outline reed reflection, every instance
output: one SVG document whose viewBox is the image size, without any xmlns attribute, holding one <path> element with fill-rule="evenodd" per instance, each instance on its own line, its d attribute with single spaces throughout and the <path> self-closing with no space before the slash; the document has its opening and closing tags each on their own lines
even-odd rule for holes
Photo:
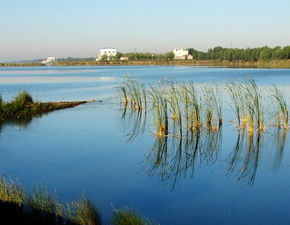
<svg viewBox="0 0 290 225">
<path fill-rule="evenodd" d="M 276 150 L 274 165 L 275 168 L 279 168 L 282 161 L 285 147 L 285 145 L 287 137 L 287 129 L 285 129 L 277 128 L 275 132 L 274 141 L 276 147 L 275 152 Z"/>
<path fill-rule="evenodd" d="M 163 181 L 166 185 L 170 185 L 173 190 L 180 180 L 193 177 L 196 164 L 199 163 L 214 164 L 218 156 L 221 145 L 221 129 L 216 131 L 210 130 L 198 130 L 186 133 L 185 137 L 181 138 L 174 136 L 157 137 L 154 144 L 146 158 L 146 171 L 149 176 L 159 176 L 162 183 Z"/>
<path fill-rule="evenodd" d="M 140 134 L 144 133 L 146 125 L 146 114 L 150 115 L 150 123 L 152 127 L 148 127 L 155 139 L 155 143 L 146 157 L 146 171 L 151 176 L 159 176 L 162 182 L 170 184 L 174 188 L 181 178 L 192 177 L 196 163 L 211 165 L 216 163 L 220 155 L 222 140 L 222 130 L 224 126 L 223 109 L 223 99 L 227 97 L 230 101 L 230 105 L 235 116 L 233 121 L 226 121 L 234 124 L 235 130 L 230 136 L 234 137 L 237 133 L 237 140 L 226 159 L 226 174 L 234 176 L 237 181 L 245 182 L 249 185 L 254 185 L 260 160 L 263 141 L 276 144 L 275 161 L 275 166 L 278 167 L 282 160 L 288 129 L 288 104 L 282 90 L 274 86 L 269 89 L 259 86 L 251 77 L 242 82 L 230 82 L 225 87 L 208 84 L 197 85 L 191 82 L 184 83 L 162 80 L 155 85 L 147 87 L 141 82 L 127 79 L 121 87 L 121 102 L 124 106 L 123 119 L 128 118 L 133 124 L 128 134 L 128 140 L 132 141 Z M 274 139 L 269 139 L 270 130 L 275 130 Z M 274 113 L 269 111 L 269 101 L 274 109 Z"/>
<path fill-rule="evenodd" d="M 143 134 L 145 132 L 147 117 L 147 112 L 145 111 L 134 111 L 129 108 L 129 110 L 127 104 L 124 104 L 123 106 L 121 119 L 123 123 L 123 126 L 126 133 L 127 138 L 127 142 L 131 142 L 135 140 L 138 136 Z"/>
<path fill-rule="evenodd" d="M 275 143 L 276 148 L 274 149 L 275 153 L 274 164 L 277 169 L 281 163 L 285 146 L 286 139 L 287 135 L 287 130 L 278 128 L 274 130 L 275 134 L 271 136 L 267 135 L 263 132 L 258 132 L 250 134 L 244 129 L 238 131 L 236 142 L 232 150 L 226 159 L 227 165 L 226 174 L 235 176 L 238 181 L 245 181 L 249 185 L 253 185 L 255 181 L 259 164 L 261 152 L 261 149 L 269 150 L 263 147 L 263 142 L 271 143 Z"/>
</svg>

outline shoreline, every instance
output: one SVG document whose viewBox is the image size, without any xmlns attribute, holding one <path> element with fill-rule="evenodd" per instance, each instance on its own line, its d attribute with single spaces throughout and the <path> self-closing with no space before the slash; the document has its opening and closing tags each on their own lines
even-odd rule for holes
<svg viewBox="0 0 290 225">
<path fill-rule="evenodd" d="M 87 61 L 65 62 L 58 62 L 52 65 L 52 66 L 56 67 L 61 66 L 214 66 L 218 67 L 239 68 L 279 68 L 283 69 L 290 68 L 290 59 L 285 60 L 281 60 L 259 61 L 229 61 L 207 60 L 184 60 L 162 61 L 113 61 L 103 62 Z M 3 67 L 45 67 L 47 67 L 39 63 L 0 63 L 0 68 Z"/>
<path fill-rule="evenodd" d="M 0 105 L 0 123 L 12 121 L 30 120 L 36 117 L 39 117 L 45 114 L 55 111 L 69 108 L 73 108 L 80 105 L 95 101 L 96 100 L 86 101 L 76 101 L 44 102 L 34 102 L 31 96 L 26 92 L 22 92 L 16 96 L 13 100 L 9 102 L 5 102 L 1 100 Z"/>
</svg>

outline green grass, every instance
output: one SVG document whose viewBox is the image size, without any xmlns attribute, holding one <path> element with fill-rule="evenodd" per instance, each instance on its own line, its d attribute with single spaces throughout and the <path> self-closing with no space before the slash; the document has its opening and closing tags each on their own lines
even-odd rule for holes
<svg viewBox="0 0 290 225">
<path fill-rule="evenodd" d="M 7 179 L 1 176 L 0 181 L 0 213 L 1 221 L 10 221 L 10 224 L 25 224 L 34 225 L 38 224 L 53 225 L 103 225 L 101 214 L 100 212 L 87 197 L 83 196 L 78 200 L 74 200 L 65 204 L 58 201 L 56 196 L 51 195 L 45 187 L 41 186 L 37 186 L 30 195 L 24 192 L 20 184 L 11 179 Z M 114 209 L 113 213 L 111 217 L 112 224 L 135 225 L 148 225 L 153 223 L 130 210 L 125 209 L 121 210 Z"/>
<path fill-rule="evenodd" d="M 32 212 L 40 210 L 56 216 L 61 216 L 63 212 L 62 207 L 62 206 L 48 191 L 45 187 L 40 187 L 35 187 L 34 192 L 28 197 L 27 204 L 32 211 Z"/>
<path fill-rule="evenodd" d="M 111 218 L 111 224 L 114 225 L 154 225 L 155 223 L 145 218 L 141 217 L 138 213 L 131 209 L 127 209 L 117 210 L 115 209 Z"/>
<path fill-rule="evenodd" d="M 23 205 L 25 198 L 25 194 L 20 185 L 18 185 L 15 181 L 11 180 L 6 180 L 8 179 L 1 178 L 0 181 L 0 201 L 3 202 L 13 203 L 18 205 L 19 206 Z"/>
<path fill-rule="evenodd" d="M 87 197 L 83 196 L 82 197 L 79 201 L 71 201 L 73 202 L 67 204 L 66 213 L 67 211 L 67 217 L 72 221 L 80 225 L 100 225 L 102 224 L 102 220 L 101 216 L 99 212 L 96 208 L 90 201 Z"/>
</svg>

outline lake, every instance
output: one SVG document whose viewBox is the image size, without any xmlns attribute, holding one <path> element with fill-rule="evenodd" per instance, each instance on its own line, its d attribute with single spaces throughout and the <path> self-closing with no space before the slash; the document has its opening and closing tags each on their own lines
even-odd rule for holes
<svg viewBox="0 0 290 225">
<path fill-rule="evenodd" d="M 113 208 L 133 208 L 144 216 L 164 225 L 251 224 L 260 225 L 277 224 L 282 225 L 290 224 L 289 204 L 290 198 L 290 181 L 289 177 L 290 167 L 289 135 L 282 130 L 270 129 L 258 136 L 254 135 L 250 141 L 232 125 L 233 116 L 229 98 L 224 97 L 224 122 L 222 128 L 214 134 L 204 133 L 196 140 L 197 136 L 190 137 L 180 145 L 174 138 L 160 139 L 154 137 L 150 114 L 140 120 L 134 113 L 128 112 L 124 115 L 119 103 L 118 87 L 126 77 L 141 80 L 147 85 L 156 85 L 161 78 L 183 83 L 192 82 L 197 85 L 209 84 L 218 84 L 221 88 L 230 81 L 235 80 L 241 81 L 251 76 L 264 91 L 266 100 L 269 87 L 274 84 L 281 88 L 285 94 L 289 104 L 290 88 L 290 69 L 248 69 L 212 67 L 177 66 L 94 66 L 92 67 L 34 67 L 0 68 L 0 94 L 4 100 L 9 100 L 20 91 L 27 90 L 37 101 L 56 101 L 97 100 L 74 108 L 53 112 L 28 122 L 10 123 L 0 124 L 0 173 L 7 177 L 17 178 L 28 192 L 32 191 L 35 185 L 44 185 L 52 192 L 56 192 L 59 199 L 64 201 L 78 198 L 81 194 L 85 194 L 102 209 L 103 217 L 106 222 Z M 272 106 L 269 100 L 266 107 L 270 112 Z"/>
</svg>

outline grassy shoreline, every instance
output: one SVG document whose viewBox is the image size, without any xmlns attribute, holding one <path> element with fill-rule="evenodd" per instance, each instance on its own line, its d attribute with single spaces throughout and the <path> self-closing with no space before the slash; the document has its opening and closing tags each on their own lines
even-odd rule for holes
<svg viewBox="0 0 290 225">
<path fill-rule="evenodd" d="M 88 61 L 58 62 L 52 65 L 55 66 L 117 66 L 121 65 L 122 66 L 141 66 L 139 65 L 146 66 L 158 65 L 171 66 L 216 66 L 221 67 L 244 68 L 290 68 L 290 62 L 289 58 L 284 60 L 279 60 L 257 61 L 238 61 L 204 60 L 171 60 L 167 61 L 163 60 L 157 60 L 135 61 L 110 61 L 102 62 Z M 0 63 L 0 67 L 29 67 L 44 66 L 39 63 Z"/>
<path fill-rule="evenodd" d="M 61 102 L 35 102 L 31 96 L 26 92 L 21 92 L 16 96 L 9 102 L 3 101 L 0 95 L 0 121 L 8 121 L 28 119 L 39 116 L 54 111 L 62 109 L 75 107 L 89 102 L 87 101 L 83 101 Z"/>
<path fill-rule="evenodd" d="M 104 223 L 101 214 L 101 210 L 92 203 L 88 198 L 83 195 L 77 200 L 74 200 L 66 202 L 62 202 L 58 201 L 57 197 L 48 192 L 47 188 L 42 186 L 36 186 L 31 194 L 25 193 L 22 186 L 17 182 L 12 179 L 8 179 L 0 175 L 0 212 L 1 222 L 7 221 L 7 224 L 42 225 L 102 225 L 106 224 L 115 225 L 155 225 L 157 224 L 140 215 L 136 211 L 127 208 L 119 209 L 112 208 L 112 213 L 109 219 L 109 223 Z"/>
</svg>

